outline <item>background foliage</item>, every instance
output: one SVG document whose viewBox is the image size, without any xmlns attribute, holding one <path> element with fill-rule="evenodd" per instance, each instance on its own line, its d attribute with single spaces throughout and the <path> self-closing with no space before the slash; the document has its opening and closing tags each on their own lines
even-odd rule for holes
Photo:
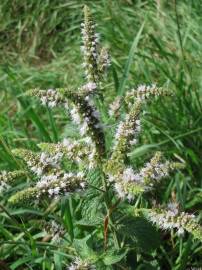
<svg viewBox="0 0 202 270">
<path fill-rule="evenodd" d="M 201 19 L 202 5 L 200 0 L 165 1 L 161 0 L 149 0 L 83 1 L 35 0 L 25 1 L 17 0 L 13 1 L 5 0 L 0 3 L 0 128 L 0 169 L 14 169 L 20 166 L 11 153 L 11 148 L 22 147 L 36 150 L 36 143 L 50 141 L 54 142 L 72 132 L 67 122 L 65 114 L 58 110 L 54 115 L 47 109 L 41 107 L 36 103 L 23 98 L 21 94 L 29 88 L 38 87 L 42 88 L 61 87 L 70 85 L 77 87 L 82 79 L 81 73 L 80 34 L 80 25 L 82 18 L 82 7 L 85 2 L 90 6 L 98 23 L 98 30 L 102 35 L 102 39 L 109 48 L 112 58 L 112 66 L 110 72 L 113 79 L 109 81 L 106 90 L 110 100 L 119 93 L 140 83 L 156 83 L 170 89 L 174 94 L 174 98 L 162 101 L 150 107 L 150 111 L 144 124 L 143 146 L 131 153 L 131 158 L 140 157 L 144 154 L 149 155 L 152 151 L 162 149 L 167 157 L 175 156 L 185 161 L 187 165 L 185 171 L 176 175 L 162 194 L 159 190 L 159 195 L 165 200 L 171 195 L 179 201 L 184 208 L 193 212 L 201 209 L 202 195 L 202 162 L 201 158 L 202 142 L 202 116 L 201 112 L 202 76 L 201 62 L 202 56 L 202 38 Z M 7 206 L 1 209 L 0 242 L 4 244 L 8 241 L 15 242 L 14 246 L 9 244 L 0 249 L 0 259 L 10 264 L 12 269 L 62 269 L 61 259 L 68 256 L 68 249 L 65 254 L 52 246 L 47 248 L 48 244 L 36 241 L 40 236 L 30 221 L 45 213 L 24 208 L 12 210 Z M 201 248 L 198 242 L 192 242 L 191 238 L 178 241 L 173 247 L 175 251 L 167 244 L 165 234 L 157 253 L 162 269 L 182 269 L 202 265 Z M 72 228 L 76 214 L 75 202 L 68 202 L 69 214 L 62 210 L 65 217 L 68 228 Z M 6 205 L 7 197 L 3 196 L 1 200 L 1 205 Z M 9 228 L 14 228 L 12 234 Z M 67 207 L 64 201 L 63 208 Z M 50 259 L 49 252 L 53 259 Z M 78 248 L 81 243 L 77 243 Z"/>
</svg>

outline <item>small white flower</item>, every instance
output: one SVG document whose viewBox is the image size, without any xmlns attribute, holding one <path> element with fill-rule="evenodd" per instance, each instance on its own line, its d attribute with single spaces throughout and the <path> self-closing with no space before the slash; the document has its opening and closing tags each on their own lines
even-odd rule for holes
<svg viewBox="0 0 202 270">
<path fill-rule="evenodd" d="M 85 120 L 85 123 L 84 121 L 80 128 L 80 132 L 81 136 L 85 135 L 88 130 L 88 124 Z"/>
<path fill-rule="evenodd" d="M 69 266 L 68 266 L 67 270 L 96 270 L 95 266 L 93 265 L 89 265 L 89 263 L 88 262 L 84 260 L 84 261 L 79 258 L 76 258 L 74 262 Z"/>
<path fill-rule="evenodd" d="M 121 184 L 119 183 L 115 183 L 114 188 L 115 186 L 115 189 L 117 192 L 120 198 L 124 198 L 126 194 L 125 193 L 123 189 Z"/>
<path fill-rule="evenodd" d="M 61 182 L 60 185 L 61 188 L 65 188 L 66 187 L 66 183 L 65 182 Z"/>
<path fill-rule="evenodd" d="M 77 172 L 77 177 L 82 178 L 84 177 L 84 173 L 83 172 L 79 172 L 78 174 Z"/>
<path fill-rule="evenodd" d="M 96 83 L 92 82 L 88 82 L 87 84 L 82 87 L 82 90 L 89 92 L 90 92 L 94 91 L 97 87 Z"/>
<path fill-rule="evenodd" d="M 129 201 L 130 202 L 134 199 L 134 195 L 130 193 L 127 195 L 128 202 Z"/>
<path fill-rule="evenodd" d="M 86 183 L 85 182 L 81 182 L 80 185 L 83 189 L 86 187 Z"/>
<path fill-rule="evenodd" d="M 126 168 L 123 172 L 123 175 L 122 176 L 124 181 L 129 182 L 141 182 L 142 180 L 142 178 L 140 174 L 134 172 L 134 170 L 130 167 Z"/>
<path fill-rule="evenodd" d="M 130 141 L 130 145 L 136 145 L 138 141 L 135 137 L 134 139 Z"/>
<path fill-rule="evenodd" d="M 92 141 L 91 137 L 87 137 L 86 136 L 85 141 L 87 144 L 91 144 L 92 142 Z"/>
<path fill-rule="evenodd" d="M 47 94 L 51 96 L 54 95 L 55 91 L 52 89 L 48 89 L 47 92 Z"/>
<path fill-rule="evenodd" d="M 95 152 L 93 151 L 92 150 L 91 155 L 90 153 L 88 157 L 89 161 L 93 161 L 95 156 Z"/>
<path fill-rule="evenodd" d="M 54 194 L 57 195 L 59 194 L 60 190 L 60 188 L 59 187 L 55 187 L 54 190 Z"/>
<path fill-rule="evenodd" d="M 108 178 L 109 182 L 114 182 L 115 180 L 115 176 L 111 175 L 108 175 Z"/>
<path fill-rule="evenodd" d="M 56 153 L 58 154 L 53 155 L 49 155 L 43 152 L 42 152 L 40 157 L 40 161 L 43 165 L 44 166 L 50 166 L 48 165 L 55 167 L 57 167 L 63 155 L 61 152 Z"/>
<path fill-rule="evenodd" d="M 118 111 L 119 110 L 121 105 L 120 102 L 121 101 L 120 97 L 116 97 L 114 101 L 111 103 L 109 107 L 110 107 L 109 114 L 111 116 L 115 115 Z"/>
<path fill-rule="evenodd" d="M 168 212 L 172 214 L 170 215 L 174 215 L 174 216 L 178 214 L 179 212 L 178 204 L 176 203 L 168 203 L 167 208 L 168 208 Z"/>
<path fill-rule="evenodd" d="M 183 235 L 185 231 L 184 230 L 182 227 L 180 227 L 177 232 L 177 233 L 179 236 Z"/>
<path fill-rule="evenodd" d="M 79 113 L 76 107 L 74 106 L 70 111 L 71 116 L 73 121 L 74 122 L 79 125 L 81 122 L 81 118 Z"/>
<path fill-rule="evenodd" d="M 134 172 L 132 168 L 130 167 L 126 168 L 123 172 L 123 175 L 122 176 L 124 181 L 128 182 L 133 181 L 134 176 Z"/>
<path fill-rule="evenodd" d="M 41 176 L 43 172 L 43 169 L 40 167 L 34 166 L 30 168 L 37 176 Z"/>
<path fill-rule="evenodd" d="M 41 99 L 42 105 L 46 105 L 47 101 L 48 101 L 47 98 L 48 97 L 43 96 L 45 97 L 41 97 Z"/>
<path fill-rule="evenodd" d="M 56 101 L 52 101 L 48 103 L 49 107 L 52 108 L 56 106 Z"/>
<path fill-rule="evenodd" d="M 54 189 L 48 189 L 48 193 L 52 196 L 54 193 Z"/>
<path fill-rule="evenodd" d="M 124 123 L 122 122 L 120 122 L 115 135 L 115 139 L 118 140 L 124 132 Z"/>
<path fill-rule="evenodd" d="M 64 145 L 62 146 L 68 147 L 70 144 L 70 140 L 66 138 L 64 138 L 62 144 Z"/>
</svg>

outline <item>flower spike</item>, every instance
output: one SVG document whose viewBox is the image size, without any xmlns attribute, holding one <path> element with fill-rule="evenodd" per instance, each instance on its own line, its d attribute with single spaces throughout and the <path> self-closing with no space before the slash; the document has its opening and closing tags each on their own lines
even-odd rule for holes
<svg viewBox="0 0 202 270">
<path fill-rule="evenodd" d="M 99 78 L 98 71 L 98 67 L 97 63 L 98 55 L 99 33 L 98 35 L 95 31 L 95 26 L 96 26 L 94 22 L 89 8 L 85 4 L 84 9 L 84 22 L 81 24 L 82 30 L 81 29 L 82 34 L 83 46 L 81 47 L 84 57 L 84 61 L 83 65 L 85 69 L 86 77 L 88 83 L 94 83 L 96 84 Z"/>
<path fill-rule="evenodd" d="M 183 235 L 185 231 L 187 231 L 192 234 L 195 238 L 200 239 L 202 242 L 202 227 L 197 223 L 195 215 L 186 213 L 184 212 L 180 212 L 179 207 L 176 203 L 169 203 L 167 207 L 167 209 L 162 209 L 158 208 L 149 210 L 146 210 L 145 214 L 148 219 L 159 227 L 164 230 L 168 230 L 175 229 L 178 235 Z"/>
</svg>

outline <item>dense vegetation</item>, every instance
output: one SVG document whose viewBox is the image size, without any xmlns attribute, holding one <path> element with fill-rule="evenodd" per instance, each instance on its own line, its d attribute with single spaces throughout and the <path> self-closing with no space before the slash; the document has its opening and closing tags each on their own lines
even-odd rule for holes
<svg viewBox="0 0 202 270">
<path fill-rule="evenodd" d="M 190 1 L 104 1 L 9 1 L 5 0 L 0 3 L 0 44 L 1 48 L 0 93 L 0 169 L 9 171 L 24 170 L 24 165 L 15 155 L 12 149 L 21 148 L 39 151 L 38 144 L 42 142 L 55 143 L 67 137 L 78 138 L 77 130 L 61 107 L 52 109 L 42 106 L 36 101 L 24 96 L 25 91 L 31 88 L 49 89 L 63 87 L 77 89 L 83 82 L 80 25 L 83 20 L 82 8 L 84 3 L 89 5 L 98 24 L 97 30 L 101 35 L 101 40 L 108 49 L 111 56 L 111 65 L 102 91 L 108 105 L 118 96 L 125 96 L 126 91 L 141 84 L 156 84 L 172 94 L 172 96 L 159 98 L 150 104 L 143 115 L 140 142 L 129 154 L 131 165 L 142 165 L 158 151 L 162 151 L 165 158 L 183 163 L 185 168 L 174 173 L 166 180 L 162 180 L 151 194 L 131 202 L 131 206 L 146 207 L 151 203 L 149 196 L 163 205 L 169 203 L 170 198 L 179 204 L 181 211 L 196 215 L 200 223 L 202 194 L 202 163 L 201 159 L 202 141 L 201 96 L 202 92 L 201 79 L 201 47 L 202 41 L 201 18 L 202 4 L 200 0 Z M 131 217 L 131 208 L 125 209 L 125 202 L 120 203 L 119 210 L 110 222 L 106 217 L 110 217 L 106 210 L 96 211 L 101 205 L 100 198 L 90 193 L 86 195 L 90 200 L 77 196 L 63 197 L 60 203 L 43 200 L 43 207 L 24 205 L 12 205 L 7 201 L 16 191 L 24 189 L 27 184 L 22 181 L 1 195 L 0 230 L 0 269 L 66 269 L 78 257 L 89 257 L 95 261 L 98 255 L 100 263 L 96 269 L 185 269 L 201 267 L 201 242 L 186 232 L 183 237 L 176 236 L 176 232 L 158 231 L 137 214 L 138 218 Z M 116 122 L 107 122 L 106 133 L 115 130 Z M 109 222 L 109 237 L 105 240 L 106 226 L 106 222 Z M 112 211 L 116 204 L 115 199 L 108 210 Z M 95 234 L 99 238 L 100 242 L 94 243 Z M 128 219 L 122 220 L 124 211 Z M 108 136 L 109 146 L 112 138 Z M 128 245 L 122 247 L 122 241 Z M 63 225 L 58 230 L 58 223 Z M 55 234 L 60 241 L 55 241 Z"/>
</svg>

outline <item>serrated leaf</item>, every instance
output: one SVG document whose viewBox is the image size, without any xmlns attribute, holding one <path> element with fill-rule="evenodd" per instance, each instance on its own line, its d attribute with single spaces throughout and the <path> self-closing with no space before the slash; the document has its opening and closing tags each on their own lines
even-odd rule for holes
<svg viewBox="0 0 202 270">
<path fill-rule="evenodd" d="M 103 260 L 104 264 L 108 266 L 111 265 L 112 265 L 122 260 L 126 255 L 128 251 L 129 250 L 124 250 L 126 251 L 121 251 L 123 252 L 119 251 L 120 252 L 115 251 L 110 251 L 105 254 L 104 253 L 104 258 Z"/>
<path fill-rule="evenodd" d="M 141 217 L 130 217 L 130 216 L 125 218 L 121 227 L 120 232 L 120 233 L 125 235 L 126 236 L 134 238 L 136 242 L 137 246 L 145 251 L 149 251 L 156 248 L 160 245 L 160 235 L 157 231 L 156 228 L 151 225 L 145 218 Z"/>
<path fill-rule="evenodd" d="M 82 204 L 82 209 L 81 213 L 83 218 L 82 217 L 83 222 L 90 225 L 91 223 L 91 226 L 94 225 L 102 223 L 102 222 L 104 218 L 102 214 L 102 204 L 101 197 L 99 196 L 93 196 L 93 194 L 92 194 L 85 199 Z"/>
<path fill-rule="evenodd" d="M 87 243 L 88 241 L 91 237 L 91 235 L 88 235 L 87 237 L 80 239 L 74 239 L 74 240 L 73 244 L 77 252 L 81 258 L 89 261 L 94 262 L 98 259 L 98 256 L 93 250 Z"/>
<path fill-rule="evenodd" d="M 102 186 L 101 175 L 99 170 L 97 169 L 93 169 L 95 170 L 91 170 L 88 174 L 88 178 L 87 176 L 89 184 L 94 185 L 92 186 L 98 187 Z"/>
</svg>

